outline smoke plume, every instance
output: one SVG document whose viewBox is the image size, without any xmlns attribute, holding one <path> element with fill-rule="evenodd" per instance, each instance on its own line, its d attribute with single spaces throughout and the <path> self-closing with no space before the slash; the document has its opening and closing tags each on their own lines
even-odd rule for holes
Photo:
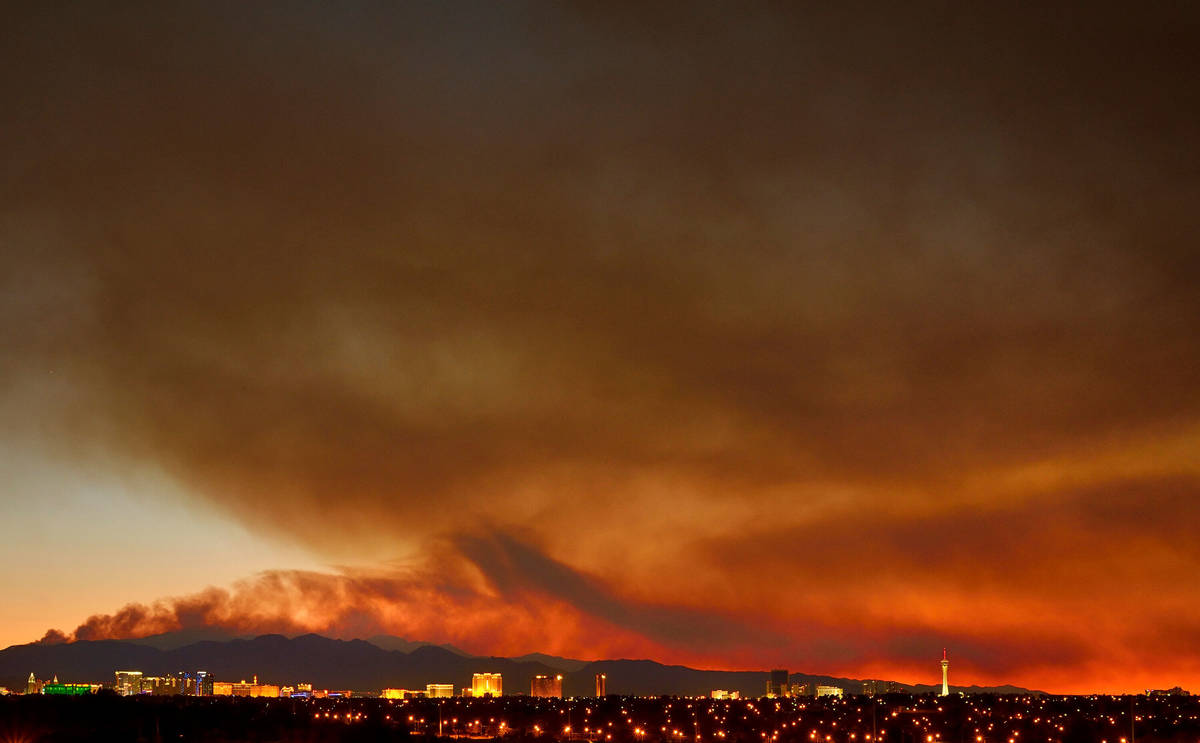
<svg viewBox="0 0 1200 743">
<path fill-rule="evenodd" d="M 1200 414 L 1200 285 L 1195 10 L 1187 4 L 1110 10 L 999 7 L 968 12 L 923 5 L 733 8 L 703 3 L 684 12 L 630 5 L 216 3 L 134 7 L 8 8 L 0 22 L 0 132 L 0 440 L 98 474 L 155 467 L 183 494 L 137 491 L 137 498 L 178 498 L 345 569 L 271 571 L 194 595 L 139 604 L 86 620 L 69 639 L 123 638 L 204 625 L 249 632 L 393 633 L 488 652 L 633 655 L 727 667 L 745 665 L 920 679 L 942 646 L 954 646 L 970 679 L 1075 691 L 1200 684 L 1195 638 Z M 18 492 L 10 508 L 18 521 L 38 493 Z M 237 561 L 214 544 L 209 560 Z"/>
</svg>

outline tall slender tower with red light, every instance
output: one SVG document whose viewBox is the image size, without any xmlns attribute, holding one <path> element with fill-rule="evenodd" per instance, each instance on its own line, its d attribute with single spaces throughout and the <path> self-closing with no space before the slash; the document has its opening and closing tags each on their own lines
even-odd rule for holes
<svg viewBox="0 0 1200 743">
<path fill-rule="evenodd" d="M 945 647 L 943 650 L 943 657 L 941 661 L 942 675 L 942 688 L 940 696 L 949 696 L 948 677 L 948 671 L 949 663 Z"/>
</svg>

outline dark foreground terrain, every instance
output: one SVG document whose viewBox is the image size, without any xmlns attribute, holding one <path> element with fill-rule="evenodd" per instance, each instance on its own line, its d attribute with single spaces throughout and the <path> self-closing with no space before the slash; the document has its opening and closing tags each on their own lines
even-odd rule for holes
<svg viewBox="0 0 1200 743">
<path fill-rule="evenodd" d="M 704 699 L 613 697 L 565 700 L 518 697 L 398 701 L 375 699 L 317 700 L 168 697 L 122 697 L 100 694 L 78 698 L 35 696 L 0 698 L 0 743 L 62 743 L 78 741 L 167 742 L 200 741 L 392 741 L 441 737 L 538 742 L 571 740 L 604 743 L 1066 743 L 1197 743 L 1200 739 L 1200 699 L 1192 697 L 1109 697 L 995 696 L 949 697 L 894 695 L 879 697 L 721 701 Z"/>
</svg>

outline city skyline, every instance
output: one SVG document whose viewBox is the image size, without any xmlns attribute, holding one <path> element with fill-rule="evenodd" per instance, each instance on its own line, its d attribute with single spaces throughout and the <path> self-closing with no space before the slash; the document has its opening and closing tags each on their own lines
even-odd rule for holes
<svg viewBox="0 0 1200 743">
<path fill-rule="evenodd" d="M 162 635 L 392 637 L 501 658 L 644 659 L 701 669 L 794 669 L 853 679 L 939 680 L 938 652 L 949 647 L 955 683 L 1096 694 L 1200 686 L 1200 456 L 1199 98 L 1194 80 L 1200 9 L 1188 4 L 957 7 L 872 1 L 832 6 L 610 3 L 181 3 L 166 5 L 6 4 L 0 19 L 0 533 L 0 647 Z"/>
<path fill-rule="evenodd" d="M 38 678 L 36 672 L 29 673 L 24 694 L 74 695 L 94 693 L 103 688 L 122 696 L 188 696 L 292 698 L 315 699 L 363 696 L 398 700 L 424 698 L 480 698 L 504 696 L 502 672 L 473 672 L 469 686 L 461 686 L 461 694 L 455 693 L 455 683 L 428 682 L 420 689 L 386 686 L 368 691 L 341 690 L 315 687 L 310 681 L 275 683 L 266 678 L 261 682 L 257 673 L 237 681 L 217 679 L 218 674 L 200 670 L 157 675 L 137 670 L 115 670 L 112 683 L 63 679 L 61 683 L 56 672 L 52 681 Z M 760 697 L 747 693 L 746 699 L 802 698 L 861 694 L 868 697 L 889 693 L 920 694 L 916 689 L 906 691 L 894 681 L 843 679 L 838 683 L 814 684 L 793 683 L 787 670 L 775 669 L 764 673 L 767 678 L 766 693 Z M 564 693 L 564 672 L 532 674 L 528 696 L 562 699 L 584 695 Z M 594 684 L 592 698 L 607 697 L 607 673 L 589 672 L 577 675 L 576 682 L 589 675 Z M 714 689 L 702 696 L 714 699 L 738 699 L 742 696 L 739 690 Z M 948 664 L 943 654 L 942 671 L 941 697 L 950 696 L 946 670 Z M 954 694 L 996 694 L 994 689 L 963 690 Z M 1146 690 L 1146 694 L 1190 693 L 1176 687 L 1171 690 Z M 1042 691 L 1009 689 L 1005 693 L 1042 695 Z M 688 696 L 661 689 L 650 695 Z M 0 696 L 13 692 L 6 687 L 0 687 Z M 514 695 L 525 696 L 523 690 Z"/>
<path fill-rule="evenodd" d="M 109 683 L 64 678 L 61 682 L 57 673 L 49 680 L 39 678 L 36 672 L 30 672 L 23 691 L 24 695 L 79 696 L 108 690 L 119 696 L 187 696 L 314 699 L 376 698 L 390 700 L 437 699 L 483 699 L 504 697 L 502 672 L 472 672 L 471 683 L 456 694 L 454 683 L 430 682 L 413 689 L 391 686 L 366 690 L 320 688 L 309 681 L 275 683 L 251 673 L 251 680 L 223 681 L 209 671 L 186 671 L 156 675 L 137 670 L 115 670 Z M 702 694 L 689 694 L 661 689 L 638 693 L 620 692 L 615 696 L 630 696 L 724 700 L 818 699 L 822 697 L 862 696 L 868 698 L 888 695 L 949 697 L 986 696 L 1031 697 L 1060 696 L 1036 690 L 1014 688 L 994 689 L 974 687 L 952 691 L 948 683 L 948 662 L 945 650 L 941 661 L 942 677 L 940 690 L 930 685 L 907 688 L 893 681 L 852 679 L 827 679 L 825 684 L 809 683 L 814 678 L 804 673 L 797 676 L 810 681 L 792 682 L 792 675 L 782 668 L 760 673 L 768 680 L 765 695 L 743 694 L 741 690 L 714 689 Z M 529 692 L 519 691 L 509 695 L 563 700 L 577 698 L 601 699 L 608 695 L 606 672 L 594 673 L 585 666 L 573 674 L 576 687 L 582 689 L 584 677 L 591 677 L 594 694 L 565 693 L 564 672 L 535 673 L 530 676 Z M 1190 697 L 1189 691 L 1177 686 L 1167 689 L 1145 689 L 1144 694 L 1149 697 Z M 0 685 L 0 696 L 21 693 Z M 625 681 L 636 681 L 636 670 Z"/>
<path fill-rule="evenodd" d="M 81 641 L 69 648 L 38 643 L 0 650 L 0 695 L 20 686 L 13 681 L 31 667 L 27 684 L 43 683 L 45 677 L 91 685 L 91 690 L 111 688 L 123 695 L 172 695 L 322 697 L 360 695 L 390 699 L 503 696 L 574 697 L 617 695 L 710 696 L 714 699 L 775 699 L 894 694 L 982 695 L 1040 695 L 1054 692 L 1011 685 L 949 684 L 947 650 L 940 659 L 940 685 L 930 678 L 902 679 L 837 677 L 815 671 L 694 669 L 647 660 L 581 660 L 536 654 L 513 658 L 481 657 L 438 646 L 417 644 L 397 650 L 397 638 L 345 641 L 310 634 L 293 638 L 276 635 L 220 641 L 164 636 L 145 641 L 151 644 Z M 113 657 L 126 657 L 130 670 L 115 672 L 116 684 L 97 681 L 96 667 L 106 665 Z M 1138 690 L 1138 694 L 1187 693 L 1177 686 Z M 178 672 L 172 669 L 196 665 L 217 671 Z M 296 685 L 271 680 L 301 678 L 319 682 Z M 611 673 L 619 680 L 615 689 L 609 690 L 607 681 Z M 516 690 L 505 691 L 505 677 Z M 308 664 L 304 658 L 322 659 Z M 346 668 L 359 669 L 347 676 Z"/>
<path fill-rule="evenodd" d="M 32 687 L 49 679 L 112 689 L 121 695 L 252 696 L 319 698 L 353 694 L 388 698 L 527 695 L 538 697 L 572 697 L 618 695 L 711 696 L 715 698 L 777 699 L 837 695 L 921 694 L 937 691 L 931 679 L 871 679 L 845 678 L 783 669 L 723 671 L 671 666 L 647 660 L 581 660 L 543 656 L 515 658 L 475 657 L 430 645 L 407 650 L 385 649 L 387 638 L 377 638 L 374 642 L 342 641 L 311 635 L 289 639 L 278 635 L 242 640 L 165 643 L 165 637 L 153 641 L 159 648 L 141 644 L 83 641 L 72 646 L 30 645 L 0 651 L 0 694 L 22 686 L 17 682 L 29 668 L 29 693 L 42 693 Z M 954 694 L 1043 694 L 1044 690 L 1006 687 L 955 686 Z M 115 672 L 108 668 L 115 658 L 125 659 Z M 614 689 L 608 686 L 609 677 L 617 679 Z"/>
</svg>

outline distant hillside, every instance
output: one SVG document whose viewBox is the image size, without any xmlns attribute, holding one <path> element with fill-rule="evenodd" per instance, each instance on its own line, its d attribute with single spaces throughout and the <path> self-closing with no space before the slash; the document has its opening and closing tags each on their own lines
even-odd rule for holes
<svg viewBox="0 0 1200 743">
<path fill-rule="evenodd" d="M 258 676 L 261 681 L 282 684 L 309 682 L 318 687 L 371 692 L 387 687 L 422 689 L 428 683 L 452 683 L 456 689 L 469 686 L 473 672 L 502 673 L 505 693 L 528 694 L 532 677 L 538 674 L 564 674 L 564 693 L 574 697 L 594 694 L 594 674 L 606 673 L 608 693 L 643 695 L 707 695 L 712 689 L 736 690 L 749 697 L 763 694 L 768 674 L 764 671 L 716 671 L 661 664 L 650 660 L 604 660 L 589 662 L 538 654 L 509 658 L 467 656 L 435 645 L 415 643 L 413 650 L 387 649 L 365 640 L 336 640 L 309 633 L 291 639 L 281 635 L 265 635 L 249 639 L 203 640 L 177 647 L 175 639 L 162 636 L 136 641 L 100 641 L 50 645 L 32 644 L 13 646 L 0 652 L 0 684 L 20 689 L 31 672 L 44 679 L 57 675 L 63 681 L 112 682 L 115 670 L 140 670 L 151 676 L 196 669 L 210 671 L 220 680 L 235 681 Z M 791 682 L 839 686 L 851 695 L 862 692 L 862 680 L 792 673 Z M 970 693 L 1027 693 L 1018 687 L 969 688 Z M 934 687 L 918 686 L 916 692 L 931 691 Z M 409 641 L 393 638 L 398 645 Z"/>
<path fill-rule="evenodd" d="M 203 641 L 212 641 L 223 642 L 240 638 L 236 635 L 220 628 L 206 628 L 182 630 L 133 639 L 126 641 L 134 644 L 152 647 L 162 650 L 172 650 Z M 241 637 L 240 639 L 253 639 L 253 635 Z"/>
<path fill-rule="evenodd" d="M 441 648 L 460 656 L 471 657 L 471 654 L 450 644 L 437 644 L 420 641 L 411 641 L 404 638 L 388 635 L 376 635 L 365 640 L 385 650 L 397 650 L 405 652 L 411 652 L 421 647 L 431 646 Z"/>
<path fill-rule="evenodd" d="M 538 662 L 566 673 L 571 673 L 580 671 L 588 665 L 590 661 L 558 657 L 540 653 L 530 653 L 525 655 L 514 658 L 513 660 Z"/>
</svg>

